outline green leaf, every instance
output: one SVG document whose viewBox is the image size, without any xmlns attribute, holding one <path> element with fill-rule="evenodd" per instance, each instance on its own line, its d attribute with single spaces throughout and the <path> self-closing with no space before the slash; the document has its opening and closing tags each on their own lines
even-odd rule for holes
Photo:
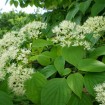
<svg viewBox="0 0 105 105">
<path fill-rule="evenodd" d="M 0 90 L 5 92 L 8 93 L 9 92 L 8 85 L 8 78 L 6 76 L 5 80 L 1 81 L 0 84 Z"/>
<path fill-rule="evenodd" d="M 14 1 L 15 8 L 16 7 L 18 6 L 18 1 Z"/>
<path fill-rule="evenodd" d="M 11 98 L 10 99 L 9 95 L 2 91 L 0 91 L 0 105 L 13 105 Z"/>
<path fill-rule="evenodd" d="M 71 73 L 71 69 L 69 68 L 65 68 L 63 71 L 62 75 L 65 76 L 63 75 L 67 75 Z"/>
<path fill-rule="evenodd" d="M 29 57 L 29 61 L 32 61 L 30 62 L 37 60 L 37 55 L 33 56 L 31 56 Z"/>
<path fill-rule="evenodd" d="M 59 105 L 57 104 L 62 105 L 66 105 L 68 102 L 70 98 L 71 92 L 71 91 L 68 85 L 67 84 L 66 80 L 63 78 L 58 78 L 50 80 L 49 80 L 45 87 L 42 89 L 41 100 L 41 105 Z"/>
<path fill-rule="evenodd" d="M 72 20 L 75 16 L 79 10 L 78 4 L 77 6 L 74 6 L 76 7 L 70 10 L 69 11 L 66 16 L 66 20 Z"/>
<path fill-rule="evenodd" d="M 41 65 L 46 66 L 50 64 L 51 62 L 50 63 L 50 58 L 47 54 L 49 53 L 44 52 L 42 53 L 41 54 L 37 56 L 37 60 Z"/>
<path fill-rule="evenodd" d="M 57 56 L 57 48 L 55 46 L 51 49 L 50 53 L 50 57 L 55 59 Z"/>
<path fill-rule="evenodd" d="M 84 79 L 82 75 L 78 73 L 73 74 L 69 75 L 68 79 L 67 77 L 67 82 L 72 91 L 79 97 L 81 98 L 83 87 Z"/>
<path fill-rule="evenodd" d="M 47 0 L 45 1 L 45 5 L 48 9 L 52 9 L 57 8 L 57 6 L 61 4 L 63 0 Z"/>
<path fill-rule="evenodd" d="M 95 45 L 99 39 L 100 37 L 95 38 L 93 37 L 93 33 L 89 33 L 91 34 L 86 34 L 85 37 L 86 40 L 90 42 L 91 42 L 91 47 Z"/>
<path fill-rule="evenodd" d="M 105 55 L 105 46 L 102 46 L 97 48 L 91 52 L 90 53 L 89 57 L 94 58 L 96 58 L 100 56 Z"/>
<path fill-rule="evenodd" d="M 44 76 L 45 74 L 46 78 L 48 78 L 57 72 L 56 67 L 55 69 L 54 65 L 49 65 L 45 67 L 40 71 Z"/>
<path fill-rule="evenodd" d="M 70 99 L 68 104 L 66 105 L 93 105 L 91 100 L 89 96 L 84 93 L 83 92 L 81 99 L 79 98 L 74 94 L 73 93 Z"/>
<path fill-rule="evenodd" d="M 92 1 L 93 0 L 86 0 L 88 1 L 83 2 L 82 1 L 79 5 L 80 12 L 81 11 L 84 15 L 86 11 L 89 7 Z"/>
<path fill-rule="evenodd" d="M 84 77 L 85 82 L 84 83 L 87 90 L 91 95 L 95 96 L 94 88 L 96 85 L 105 81 L 105 72 L 101 72 L 103 73 L 87 73 Z"/>
<path fill-rule="evenodd" d="M 105 0 L 94 0 L 96 3 L 103 4 L 105 3 Z"/>
<path fill-rule="evenodd" d="M 101 72 L 105 71 L 105 64 L 97 60 L 91 59 L 84 59 L 82 60 L 81 60 L 78 66 L 78 69 L 82 71 L 93 72 Z"/>
<path fill-rule="evenodd" d="M 65 59 L 65 60 L 71 64 L 72 64 L 77 67 L 79 62 L 80 62 L 80 60 L 84 57 L 85 53 L 84 49 L 81 47 L 64 47 L 62 51 L 62 55 Z"/>
<path fill-rule="evenodd" d="M 81 24 L 82 16 L 81 14 L 74 17 L 76 18 L 73 19 L 73 23 L 74 21 L 75 23 L 80 25 Z"/>
<path fill-rule="evenodd" d="M 45 77 L 45 76 L 38 72 L 34 74 L 33 74 L 31 79 L 27 80 L 25 83 L 26 95 L 28 98 L 30 100 L 34 103 L 40 105 L 41 101 L 40 103 L 41 95 L 41 91 L 44 86 L 45 85 L 47 81 Z"/>
<path fill-rule="evenodd" d="M 105 65 L 105 56 L 103 56 L 102 61 Z"/>
<path fill-rule="evenodd" d="M 105 7 L 105 3 L 96 3 L 92 6 L 91 11 L 91 15 L 94 16 L 98 15 Z"/>
<path fill-rule="evenodd" d="M 59 74 L 63 74 L 62 73 L 64 69 L 65 63 L 65 59 L 61 56 L 60 56 L 56 58 L 54 62 L 54 65 L 57 70 L 59 73 Z"/>
<path fill-rule="evenodd" d="M 32 47 L 33 48 L 43 47 L 54 44 L 50 41 L 49 41 L 42 39 L 35 39 L 37 40 L 33 40 Z"/>
</svg>

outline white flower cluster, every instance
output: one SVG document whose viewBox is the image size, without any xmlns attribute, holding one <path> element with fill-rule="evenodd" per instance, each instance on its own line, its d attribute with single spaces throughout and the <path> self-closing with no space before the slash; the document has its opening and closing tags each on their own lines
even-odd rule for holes
<svg viewBox="0 0 105 105">
<path fill-rule="evenodd" d="M 18 48 L 14 46 L 10 46 L 8 49 L 3 51 L 1 55 L 0 53 L 0 69 L 2 69 L 6 66 L 7 62 L 8 62 L 10 61 L 8 60 L 15 59 L 19 50 Z"/>
<path fill-rule="evenodd" d="M 94 88 L 94 89 L 96 93 L 96 100 L 100 103 L 102 103 L 99 105 L 105 105 L 105 81 L 104 83 L 96 85 Z"/>
<path fill-rule="evenodd" d="M 95 37 L 100 36 L 100 32 L 105 31 L 105 17 L 101 16 L 97 16 L 95 17 L 91 17 L 87 19 L 87 20 L 83 25 L 83 27 L 86 33 L 86 29 L 88 34 L 89 32 L 92 33 L 93 33 L 94 38 Z"/>
<path fill-rule="evenodd" d="M 29 39 L 33 38 L 37 39 L 41 33 L 42 28 L 43 29 L 47 29 L 46 28 L 47 25 L 44 23 L 38 21 L 36 22 L 35 20 L 34 22 L 28 23 L 25 27 L 21 28 L 19 32 L 19 36 L 24 40 L 27 40 L 27 37 Z"/>
<path fill-rule="evenodd" d="M 10 32 L 6 33 L 0 41 L 0 49 L 5 49 L 9 47 L 14 45 L 15 46 L 19 46 L 21 42 L 19 37 L 15 35 L 17 35 L 17 32 L 13 31 L 14 32 Z"/>
<path fill-rule="evenodd" d="M 14 36 L 18 34 L 15 32 L 11 32 L 6 34 L 5 34 L 1 40 L 0 38 L 0 80 L 4 80 L 4 79 L 6 75 L 6 70 L 5 69 L 8 62 L 9 64 L 9 61 L 12 61 L 10 60 L 15 59 L 19 50 L 18 47 L 20 45 L 20 41 L 19 37 Z"/>
<path fill-rule="evenodd" d="M 11 74 L 8 80 L 8 84 L 10 89 L 17 95 L 24 95 L 25 92 L 24 83 L 27 79 L 31 78 L 31 74 L 35 73 L 33 72 L 35 71 L 31 68 L 25 68 L 21 66 L 23 65 L 19 65 L 17 68 L 15 64 L 13 64 L 8 70 L 7 68 L 8 72 L 12 73 Z"/>
<path fill-rule="evenodd" d="M 13 31 L 13 32 L 6 33 L 0 41 L 0 81 L 3 80 L 5 80 L 5 76 L 8 74 L 10 75 L 9 77 L 8 84 L 9 86 L 17 95 L 24 94 L 25 90 L 24 89 L 24 81 L 28 79 L 33 72 L 33 70 L 28 64 L 28 57 L 30 56 L 31 52 L 31 48 L 32 40 L 30 39 L 37 39 L 41 33 L 41 30 L 46 28 L 46 24 L 41 22 L 35 21 L 33 22 L 28 24 L 24 27 L 18 32 Z M 24 44 L 24 41 L 27 41 L 27 45 Z M 27 38 L 31 40 L 30 41 L 28 40 L 27 39 Z M 28 65 L 28 69 L 27 67 Z"/>
<path fill-rule="evenodd" d="M 63 20 L 65 21 L 63 21 L 58 25 L 60 26 L 56 26 L 52 31 L 56 34 L 55 38 L 54 36 L 52 40 L 54 43 L 59 43 L 60 45 L 64 47 L 65 46 L 69 46 L 67 47 L 72 46 L 84 46 L 86 50 L 87 49 L 90 49 L 90 42 L 86 41 L 85 39 L 85 35 L 84 35 L 82 26 L 76 25 L 77 24 L 69 21 Z"/>
<path fill-rule="evenodd" d="M 56 43 L 60 44 L 62 46 L 82 46 L 86 49 L 89 50 L 91 46 L 91 41 L 90 43 L 87 39 L 86 41 L 86 35 L 88 34 L 92 34 L 94 38 L 95 38 L 100 35 L 101 30 L 102 31 L 105 31 L 105 18 L 103 16 L 99 16 L 95 17 L 91 17 L 85 21 L 83 25 L 78 25 L 75 23 L 65 20 L 61 22 L 57 27 L 56 25 L 52 31 L 55 35 L 52 39 L 53 42 Z"/>
<path fill-rule="evenodd" d="M 18 53 L 17 60 L 23 62 L 21 63 L 27 64 L 28 62 L 28 57 L 27 59 L 28 55 L 32 52 L 30 50 L 26 49 L 20 49 L 20 52 Z"/>
</svg>

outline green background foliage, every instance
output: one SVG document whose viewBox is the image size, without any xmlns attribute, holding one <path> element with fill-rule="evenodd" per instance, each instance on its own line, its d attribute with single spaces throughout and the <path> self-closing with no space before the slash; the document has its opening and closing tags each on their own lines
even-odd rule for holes
<svg viewBox="0 0 105 105">
<path fill-rule="evenodd" d="M 7 13 L 5 12 L 0 14 L 0 39 L 6 32 L 13 31 L 17 31 L 22 27 L 28 23 L 33 21 L 34 20 L 40 20 L 41 18 L 41 16 L 36 14 L 29 14 L 22 12 L 20 12 L 12 11 Z"/>
</svg>

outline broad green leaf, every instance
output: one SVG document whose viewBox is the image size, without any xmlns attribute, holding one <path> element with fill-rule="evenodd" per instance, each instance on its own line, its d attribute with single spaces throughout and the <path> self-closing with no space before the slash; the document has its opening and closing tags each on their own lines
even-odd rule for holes
<svg viewBox="0 0 105 105">
<path fill-rule="evenodd" d="M 9 96 L 9 95 L 2 91 L 0 91 L 0 105 L 13 105 L 13 103 L 10 97 Z"/>
<path fill-rule="evenodd" d="M 84 93 L 83 92 L 81 99 L 79 98 L 74 94 L 73 93 L 70 99 L 68 104 L 66 105 L 93 105 L 92 102 L 92 101 L 89 96 Z"/>
<path fill-rule="evenodd" d="M 101 72 L 103 73 L 87 73 L 84 77 L 85 83 L 84 81 L 85 87 L 90 94 L 94 96 L 95 96 L 94 88 L 96 85 L 105 81 L 105 72 Z"/>
<path fill-rule="evenodd" d="M 93 0 L 86 0 L 88 1 L 83 2 L 82 1 L 79 5 L 80 12 L 81 11 L 84 15 L 86 11 L 89 7 L 92 1 Z"/>
<path fill-rule="evenodd" d="M 72 91 L 79 97 L 81 98 L 83 87 L 84 79 L 82 75 L 78 73 L 73 74 L 69 75 L 68 79 L 67 77 L 67 82 Z"/>
<path fill-rule="evenodd" d="M 72 20 L 75 16 L 79 10 L 78 4 L 77 6 L 74 6 L 76 7 L 70 10 L 69 11 L 66 16 L 66 20 Z"/>
<path fill-rule="evenodd" d="M 48 53 L 45 52 L 41 53 L 41 54 L 37 56 L 37 60 L 41 65 L 46 66 L 50 64 L 51 62 L 50 61 L 50 57 L 46 54 Z"/>
<path fill-rule="evenodd" d="M 34 40 L 32 44 L 32 48 L 44 47 L 50 45 L 54 44 L 50 41 L 49 41 L 42 39 L 37 39 L 35 40 Z"/>
<path fill-rule="evenodd" d="M 56 67 L 55 69 L 54 65 L 49 65 L 45 67 L 40 71 L 44 76 L 45 74 L 46 78 L 48 78 L 57 72 Z"/>
<path fill-rule="evenodd" d="M 71 69 L 69 68 L 65 68 L 63 71 L 62 75 L 65 76 L 63 75 L 67 75 L 71 73 Z"/>
<path fill-rule="evenodd" d="M 105 3 L 96 3 L 92 6 L 91 11 L 91 15 L 94 16 L 98 15 L 105 7 Z"/>
<path fill-rule="evenodd" d="M 54 65 L 57 70 L 59 73 L 59 74 L 63 74 L 62 73 L 64 69 L 65 63 L 65 59 L 61 56 L 60 56 L 56 58 L 54 62 Z"/>
<path fill-rule="evenodd" d="M 80 60 L 84 57 L 85 53 L 84 49 L 81 47 L 64 47 L 62 51 L 62 55 L 65 59 L 65 60 L 71 64 L 72 64 L 77 67 L 79 62 L 80 62 Z"/>
<path fill-rule="evenodd" d="M 78 66 L 78 69 L 82 71 L 93 72 L 101 72 L 105 71 L 105 64 L 97 60 L 91 59 L 84 59 L 82 60 L 81 60 Z"/>
<path fill-rule="evenodd" d="M 94 58 L 96 58 L 102 55 L 105 55 L 105 46 L 102 46 L 97 48 L 91 52 L 90 53 L 89 57 Z"/>
<path fill-rule="evenodd" d="M 96 3 L 103 4 L 105 3 L 105 0 L 94 0 Z"/>
<path fill-rule="evenodd" d="M 54 46 L 51 50 L 50 53 L 50 57 L 55 59 L 57 56 L 57 47 Z"/>
<path fill-rule="evenodd" d="M 41 93 L 41 91 L 43 87 L 46 83 L 47 81 L 45 77 L 45 76 L 38 72 L 34 74 L 33 74 L 31 79 L 27 80 L 25 83 L 26 95 L 28 98 L 30 100 L 34 103 L 40 105 Z"/>
<path fill-rule="evenodd" d="M 56 78 L 54 79 L 48 81 L 48 82 L 42 90 L 41 99 L 41 105 L 66 105 L 68 102 L 70 98 L 71 92 L 71 91 L 65 79 L 63 78 Z"/>
</svg>

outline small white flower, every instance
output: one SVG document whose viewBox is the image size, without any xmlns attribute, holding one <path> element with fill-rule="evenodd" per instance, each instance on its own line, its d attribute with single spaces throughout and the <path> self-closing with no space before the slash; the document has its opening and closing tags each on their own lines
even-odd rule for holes
<svg viewBox="0 0 105 105">
<path fill-rule="evenodd" d="M 69 21 L 63 20 L 65 21 L 63 21 L 57 26 L 55 26 L 55 27 L 52 31 L 55 35 L 54 39 L 53 37 L 52 40 L 55 44 L 56 43 L 60 44 L 62 47 L 66 46 L 70 47 L 68 46 L 84 46 L 84 48 L 89 50 L 90 48 L 90 42 L 86 41 L 85 38 L 85 34 L 83 34 L 83 30 L 84 31 L 82 26 L 78 25 L 75 25 L 77 24 Z"/>
<path fill-rule="evenodd" d="M 94 89 L 96 93 L 96 100 L 100 103 L 102 103 L 99 105 L 105 105 L 105 83 L 101 83 L 103 84 L 99 84 L 94 87 Z"/>
<path fill-rule="evenodd" d="M 45 23 L 43 23 L 39 21 L 34 21 L 32 22 L 31 22 L 24 26 L 24 27 L 20 29 L 19 34 L 18 34 L 22 41 L 25 42 L 23 41 L 27 40 L 28 37 L 30 39 L 33 38 L 37 39 L 41 33 L 41 30 L 46 28 L 47 24 Z"/>
<path fill-rule="evenodd" d="M 35 73 L 34 72 L 32 68 L 23 68 L 21 65 L 17 66 L 13 65 L 12 64 L 11 69 L 14 69 L 8 72 L 11 72 L 11 74 L 8 80 L 8 85 L 11 90 L 17 95 L 24 95 L 25 92 L 24 83 L 27 79 L 31 78 L 31 74 Z"/>
</svg>

